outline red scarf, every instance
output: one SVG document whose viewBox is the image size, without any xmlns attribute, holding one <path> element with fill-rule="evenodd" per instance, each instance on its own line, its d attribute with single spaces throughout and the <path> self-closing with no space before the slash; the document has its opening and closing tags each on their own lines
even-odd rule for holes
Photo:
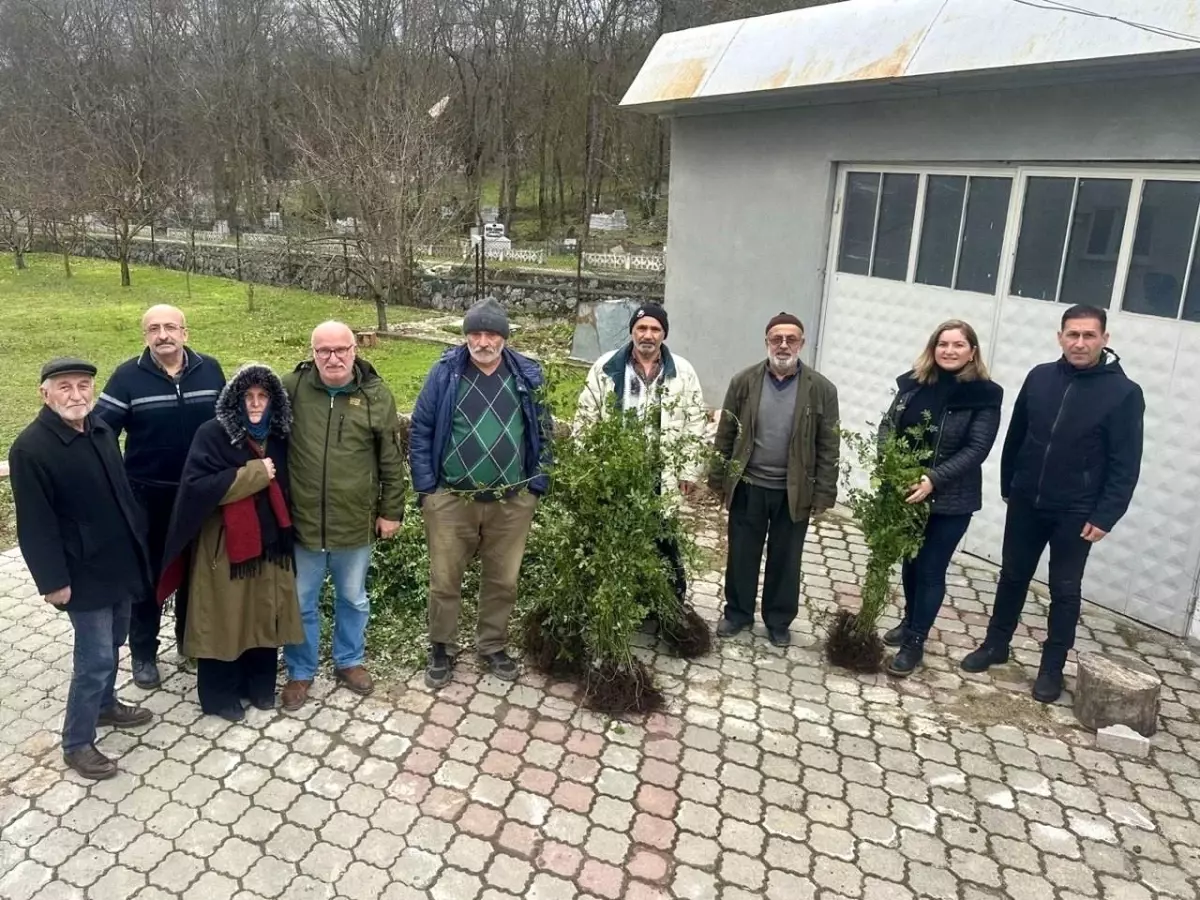
<svg viewBox="0 0 1200 900">
<path fill-rule="evenodd" d="M 255 502 L 255 494 L 221 507 L 225 528 L 226 551 L 231 567 L 260 558 L 263 553 L 262 533 Z M 282 529 L 290 528 L 292 524 L 283 493 L 277 481 L 272 478 L 267 488 L 269 505 L 278 525 Z M 264 455 L 262 449 L 253 441 L 247 440 L 247 445 L 261 460 Z"/>
</svg>

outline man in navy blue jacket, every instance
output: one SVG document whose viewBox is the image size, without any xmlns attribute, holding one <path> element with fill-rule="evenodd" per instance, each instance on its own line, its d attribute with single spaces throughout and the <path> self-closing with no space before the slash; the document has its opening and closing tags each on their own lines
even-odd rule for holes
<svg viewBox="0 0 1200 900">
<path fill-rule="evenodd" d="M 539 394 L 545 380 L 538 364 L 506 347 L 509 326 L 505 310 L 491 297 L 471 307 L 464 319 L 465 344 L 447 351 L 430 371 L 417 401 L 411 423 L 409 446 L 413 488 L 418 494 L 427 535 L 430 558 L 429 627 L 430 651 L 425 683 L 435 689 L 449 682 L 453 663 L 464 572 L 477 552 L 482 564 L 476 647 L 487 670 L 501 679 L 515 680 L 519 669 L 505 651 L 508 623 L 516 598 L 518 576 L 538 497 L 546 492 L 552 423 Z"/>
<path fill-rule="evenodd" d="M 1074 640 L 1080 612 L 1083 574 L 1091 546 L 1106 537 L 1127 510 L 1140 474 L 1145 404 L 1141 388 L 1122 371 L 1117 354 L 1107 348 L 1106 311 L 1090 306 L 1073 306 L 1064 313 L 1058 338 L 1063 354 L 1059 360 L 1033 368 L 1016 399 L 1001 458 L 1001 493 L 1008 505 L 1000 574 L 994 607 L 985 643 L 962 660 L 962 669 L 976 673 L 1009 660 L 1009 649 L 1035 569 L 1046 546 L 1050 545 L 1048 634 L 1032 696 L 1043 703 L 1053 703 L 1063 691 L 1063 669 Z"/>
<path fill-rule="evenodd" d="M 188 332 L 183 312 L 172 306 L 160 305 L 148 309 L 141 320 L 146 350 L 117 367 L 100 395 L 96 410 L 117 435 L 126 431 L 124 462 L 128 480 L 148 520 L 150 560 L 156 585 L 162 561 L 161 557 L 183 466 L 197 428 L 213 417 L 216 400 L 226 381 L 218 360 L 187 348 Z M 153 585 L 146 596 L 133 603 L 129 637 L 134 683 L 148 690 L 161 684 L 156 662 L 161 616 Z M 186 582 L 175 595 L 175 626 L 177 645 L 181 647 L 188 599 Z"/>
</svg>

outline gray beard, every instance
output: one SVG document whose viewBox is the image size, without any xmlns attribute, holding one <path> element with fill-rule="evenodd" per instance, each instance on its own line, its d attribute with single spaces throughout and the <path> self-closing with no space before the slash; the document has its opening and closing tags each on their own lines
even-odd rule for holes
<svg viewBox="0 0 1200 900">
<path fill-rule="evenodd" d="M 768 357 L 768 362 L 769 368 L 774 375 L 787 376 L 793 374 L 797 371 L 799 363 L 799 358 L 794 359 L 788 366 L 782 366 L 772 357 Z"/>
</svg>

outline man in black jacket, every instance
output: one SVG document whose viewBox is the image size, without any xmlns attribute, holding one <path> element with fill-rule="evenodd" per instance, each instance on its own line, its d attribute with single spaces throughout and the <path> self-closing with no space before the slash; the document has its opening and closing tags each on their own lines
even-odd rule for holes
<svg viewBox="0 0 1200 900">
<path fill-rule="evenodd" d="M 42 369 L 43 410 L 10 446 L 9 459 L 20 549 L 43 600 L 68 614 L 74 631 L 73 669 L 63 728 L 64 762 L 87 779 L 104 779 L 117 774 L 116 764 L 95 749 L 96 725 L 131 727 L 148 724 L 152 713 L 117 701 L 114 689 L 119 652 L 128 632 L 131 603 L 151 588 L 143 519 L 127 480 L 113 430 L 91 412 L 96 367 L 82 360 L 68 358 L 49 361 Z"/>
<path fill-rule="evenodd" d="M 187 347 L 188 331 L 183 313 L 173 306 L 159 305 L 148 309 L 141 322 L 146 348 L 141 354 L 117 367 L 100 395 L 96 410 L 118 436 L 123 429 L 126 433 L 125 466 L 130 483 L 148 521 L 150 562 L 155 583 L 159 575 L 163 546 L 179 484 L 180 474 L 197 428 L 213 417 L 216 400 L 226 381 L 218 361 Z M 130 628 L 130 646 L 135 684 L 145 690 L 161 684 L 156 661 L 162 612 L 152 590 L 134 603 Z M 187 582 L 174 595 L 176 646 L 182 646 L 187 603 Z"/>
<path fill-rule="evenodd" d="M 1128 507 L 1139 477 L 1143 440 L 1144 397 L 1139 386 L 1124 374 L 1116 354 L 1107 348 L 1106 311 L 1088 306 L 1073 306 L 1064 313 L 1058 338 L 1064 355 L 1055 362 L 1039 365 L 1029 373 L 1015 403 L 1001 459 L 1001 493 L 1008 505 L 1000 574 L 994 607 L 985 643 L 962 660 L 962 669 L 975 673 L 1009 660 L 1009 649 L 1035 569 L 1046 546 L 1050 545 L 1049 584 L 1051 597 L 1047 636 L 1032 696 L 1043 703 L 1053 703 L 1063 691 L 1063 669 L 1074 640 L 1080 611 L 1083 573 L 1090 549 L 1113 529 Z"/>
</svg>

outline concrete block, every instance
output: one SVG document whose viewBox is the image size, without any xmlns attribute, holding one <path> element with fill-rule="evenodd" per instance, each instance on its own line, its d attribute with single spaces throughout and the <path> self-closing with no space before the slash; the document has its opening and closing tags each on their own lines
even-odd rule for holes
<svg viewBox="0 0 1200 900">
<path fill-rule="evenodd" d="M 1150 739 L 1142 735 L 1125 725 L 1119 724 L 1103 728 L 1097 731 L 1097 748 L 1106 751 L 1145 759 L 1149 754 L 1151 745 Z"/>
</svg>

